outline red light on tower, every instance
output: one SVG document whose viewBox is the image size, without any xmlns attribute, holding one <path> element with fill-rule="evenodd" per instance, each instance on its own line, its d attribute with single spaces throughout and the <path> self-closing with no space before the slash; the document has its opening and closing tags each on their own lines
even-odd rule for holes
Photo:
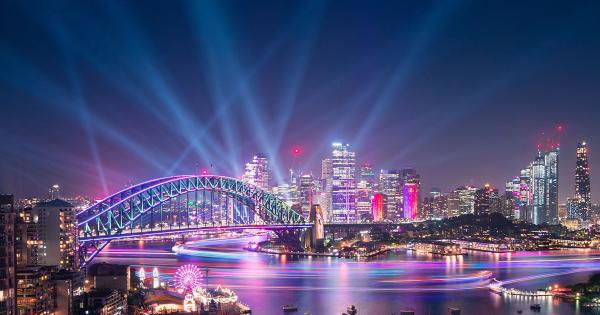
<svg viewBox="0 0 600 315">
<path fill-rule="evenodd" d="M 208 173 L 208 169 L 202 169 L 200 173 L 202 174 L 200 175 L 208 175 L 209 171 Z"/>
<path fill-rule="evenodd" d="M 292 149 L 292 153 L 294 156 L 298 156 L 302 153 L 302 149 L 298 146 L 294 146 Z"/>
<path fill-rule="evenodd" d="M 563 124 L 562 123 L 558 123 L 556 126 L 556 130 L 558 133 L 562 133 L 563 132 L 565 128 Z"/>
</svg>

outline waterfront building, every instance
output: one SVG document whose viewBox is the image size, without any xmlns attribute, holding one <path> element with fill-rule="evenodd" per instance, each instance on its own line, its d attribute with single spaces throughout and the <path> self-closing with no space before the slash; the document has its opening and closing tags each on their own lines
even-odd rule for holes
<svg viewBox="0 0 600 315">
<path fill-rule="evenodd" d="M 588 159 L 588 150 L 587 143 L 584 141 L 577 144 L 576 155 L 575 184 L 575 191 L 574 202 L 576 206 L 576 211 L 573 211 L 570 218 L 582 220 L 580 221 L 587 223 L 591 220 L 592 214 L 590 174 Z"/>
<path fill-rule="evenodd" d="M 36 227 L 39 238 L 37 249 L 37 264 L 44 266 L 57 266 L 61 269 L 72 270 L 70 271 L 78 270 L 77 233 L 77 229 L 75 213 L 73 206 L 69 203 L 59 199 L 46 202 L 41 202 L 31 209 L 31 221 Z"/>
<path fill-rule="evenodd" d="M 256 186 L 262 189 L 269 191 L 270 187 L 269 161 L 267 157 L 263 154 L 257 153 L 253 158 L 251 162 L 246 163 L 245 168 L 245 172 L 243 176 L 242 175 L 242 180 L 246 182 Z"/>
<path fill-rule="evenodd" d="M 476 190 L 474 198 L 474 213 L 477 215 L 488 215 L 495 211 L 493 210 L 498 210 L 499 198 L 498 189 L 494 188 L 489 184 L 486 184 L 483 188 Z"/>
<path fill-rule="evenodd" d="M 398 220 L 402 218 L 402 174 L 400 170 L 380 170 L 378 191 L 386 197 L 383 198 L 385 210 L 385 219 L 392 221 Z"/>
<path fill-rule="evenodd" d="M 332 174 L 332 188 L 331 192 L 332 204 L 332 218 L 334 222 L 352 222 L 357 219 L 356 206 L 356 166 L 355 164 L 356 154 L 350 150 L 348 144 L 336 143 L 332 143 L 332 150 L 331 166 Z"/>
<path fill-rule="evenodd" d="M 0 315 L 15 315 L 17 310 L 16 307 L 16 282 L 15 225 L 16 216 L 14 209 L 14 196 L 4 194 L 0 196 L 0 275 Z"/>
</svg>

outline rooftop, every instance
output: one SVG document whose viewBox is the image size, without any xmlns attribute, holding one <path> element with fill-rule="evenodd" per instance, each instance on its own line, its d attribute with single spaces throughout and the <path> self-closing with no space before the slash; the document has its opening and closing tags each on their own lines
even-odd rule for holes
<svg viewBox="0 0 600 315">
<path fill-rule="evenodd" d="M 73 206 L 72 204 L 63 200 L 59 199 L 55 199 L 50 201 L 45 202 L 41 202 L 37 203 L 35 207 L 44 208 L 52 207 L 61 208 L 72 208 Z"/>
</svg>

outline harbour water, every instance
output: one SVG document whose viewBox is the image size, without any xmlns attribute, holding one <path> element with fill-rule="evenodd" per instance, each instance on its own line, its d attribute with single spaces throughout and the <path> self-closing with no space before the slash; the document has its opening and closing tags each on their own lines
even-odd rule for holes
<svg viewBox="0 0 600 315">
<path fill-rule="evenodd" d="M 129 264 L 137 271 L 142 266 L 147 270 L 156 266 L 161 272 L 161 281 L 167 281 L 178 266 L 192 262 L 204 270 L 208 270 L 207 285 L 212 287 L 219 284 L 235 290 L 241 301 L 253 308 L 253 314 L 282 314 L 282 306 L 287 304 L 298 305 L 299 314 L 341 314 L 348 305 L 356 305 L 360 314 L 383 315 L 397 313 L 404 309 L 414 310 L 416 314 L 448 314 L 448 308 L 460 308 L 463 314 L 516 314 L 520 310 L 525 314 L 534 314 L 530 307 L 533 303 L 541 305 L 541 311 L 535 314 L 600 314 L 600 309 L 586 308 L 573 301 L 563 301 L 549 297 L 542 298 L 506 296 L 491 292 L 487 286 L 493 278 L 508 282 L 507 286 L 527 290 L 534 290 L 556 284 L 563 286 L 586 281 L 591 274 L 600 271 L 600 251 L 584 250 L 569 250 L 538 252 L 520 252 L 501 254 L 470 252 L 464 256 L 438 256 L 401 251 L 389 252 L 370 260 L 358 261 L 350 259 L 326 257 L 297 257 L 286 255 L 271 255 L 245 251 L 241 248 L 251 241 L 258 241 L 259 237 L 238 237 L 200 240 L 189 242 L 173 250 L 173 244 L 141 242 L 130 244 L 112 244 L 97 257 L 96 261 Z"/>
</svg>

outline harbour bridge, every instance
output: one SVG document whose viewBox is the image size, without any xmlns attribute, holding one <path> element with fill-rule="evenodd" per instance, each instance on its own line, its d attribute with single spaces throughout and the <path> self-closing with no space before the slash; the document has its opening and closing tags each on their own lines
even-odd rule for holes
<svg viewBox="0 0 600 315">
<path fill-rule="evenodd" d="M 77 213 L 77 227 L 80 259 L 82 267 L 86 265 L 104 248 L 113 240 L 170 234 L 181 234 L 200 230 L 231 229 L 264 229 L 274 231 L 282 240 L 297 239 L 292 232 L 299 229 L 308 229 L 313 226 L 304 220 L 303 216 L 289 207 L 286 203 L 271 193 L 236 178 L 211 175 L 180 175 L 155 179 L 132 186 L 107 197 L 88 208 Z"/>
</svg>

